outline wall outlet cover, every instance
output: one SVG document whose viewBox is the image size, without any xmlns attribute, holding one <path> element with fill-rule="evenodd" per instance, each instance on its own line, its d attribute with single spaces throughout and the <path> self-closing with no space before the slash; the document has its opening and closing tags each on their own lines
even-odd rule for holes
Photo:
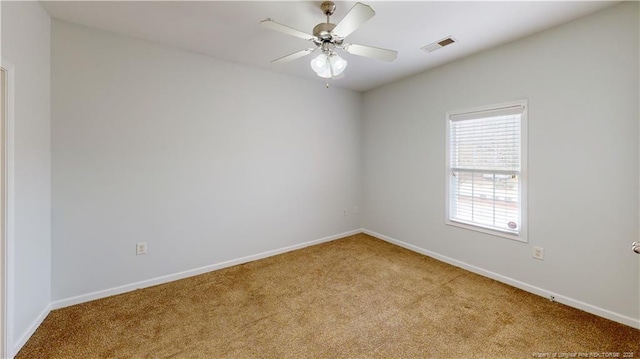
<svg viewBox="0 0 640 359">
<path fill-rule="evenodd" d="M 533 247 L 533 258 L 541 260 L 545 259 L 544 258 L 544 248 L 540 247 Z"/>
<path fill-rule="evenodd" d="M 146 254 L 147 250 L 147 243 L 145 242 L 140 242 L 136 244 L 136 255 L 139 255 Z"/>
</svg>

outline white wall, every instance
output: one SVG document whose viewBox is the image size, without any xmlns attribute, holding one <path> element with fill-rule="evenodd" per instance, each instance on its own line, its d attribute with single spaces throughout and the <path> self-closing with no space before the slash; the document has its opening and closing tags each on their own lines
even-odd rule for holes
<svg viewBox="0 0 640 359">
<path fill-rule="evenodd" d="M 52 110 L 53 190 L 53 301 L 59 301 L 108 289 L 315 240 L 360 228 L 360 215 L 353 215 L 353 207 L 361 204 L 361 94 L 336 88 L 328 90 L 323 85 L 219 60 L 193 53 L 54 20 L 52 28 L 52 70 L 53 104 Z M 148 242 L 148 255 L 135 256 L 135 243 Z M 344 207 L 350 209 L 346 218 L 341 214 Z"/>
<path fill-rule="evenodd" d="M 638 2 L 629 2 L 510 44 L 505 45 L 369 92 L 364 95 L 363 149 L 364 163 L 364 228 L 416 247 L 511 279 L 561 296 L 572 304 L 598 312 L 632 325 L 640 325 L 640 260 L 629 248 L 638 237 L 639 87 L 639 20 Z M 445 111 L 518 100 L 529 99 L 529 243 L 522 243 L 445 225 Z M 532 260 L 532 246 L 545 247 L 545 261 Z"/>
<path fill-rule="evenodd" d="M 50 130 L 50 18 L 38 2 L 8 2 L 2 1 L 2 59 L 15 65 L 15 78 L 14 181 L 15 211 L 13 261 L 14 289 L 9 293 L 10 299 L 12 322 L 9 329 L 10 336 L 8 345 L 10 351 L 22 345 L 48 312 L 51 285 L 50 188 L 51 171 Z"/>
</svg>

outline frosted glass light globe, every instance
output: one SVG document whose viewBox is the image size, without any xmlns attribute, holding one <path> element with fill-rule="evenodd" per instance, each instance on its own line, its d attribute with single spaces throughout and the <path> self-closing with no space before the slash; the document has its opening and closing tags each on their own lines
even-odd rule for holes
<svg viewBox="0 0 640 359">
<path fill-rule="evenodd" d="M 311 60 L 310 64 L 313 71 L 317 73 L 318 74 L 326 72 L 328 70 L 330 65 L 328 60 L 326 54 L 322 53 L 316 57 Z"/>
<path fill-rule="evenodd" d="M 332 54 L 330 57 L 330 64 L 333 70 L 333 76 L 336 76 L 341 74 L 345 69 L 347 65 L 347 61 L 342 58 L 336 54 Z"/>
</svg>

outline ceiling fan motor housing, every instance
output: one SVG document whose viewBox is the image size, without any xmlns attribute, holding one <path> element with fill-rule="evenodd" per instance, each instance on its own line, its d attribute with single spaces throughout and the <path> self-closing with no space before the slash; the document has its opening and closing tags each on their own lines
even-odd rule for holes
<svg viewBox="0 0 640 359">
<path fill-rule="evenodd" d="M 321 23 L 317 25 L 316 25 L 313 30 L 313 35 L 324 42 L 325 41 L 331 41 L 333 37 L 331 33 L 331 32 L 335 27 L 336 25 L 332 23 Z"/>
</svg>

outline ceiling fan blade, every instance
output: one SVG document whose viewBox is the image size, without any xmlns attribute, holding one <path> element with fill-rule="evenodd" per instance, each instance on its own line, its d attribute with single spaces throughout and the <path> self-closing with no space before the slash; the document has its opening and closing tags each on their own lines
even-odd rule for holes
<svg viewBox="0 0 640 359">
<path fill-rule="evenodd" d="M 260 22 L 261 25 L 269 29 L 277 31 L 293 36 L 307 40 L 311 40 L 315 37 L 310 34 L 304 32 L 290 27 L 276 22 L 268 18 Z"/>
<path fill-rule="evenodd" d="M 347 44 L 343 46 L 343 50 L 350 54 L 366 57 L 377 59 L 384 61 L 390 62 L 394 61 L 397 57 L 397 51 L 356 44 Z"/>
<path fill-rule="evenodd" d="M 314 48 L 310 48 L 308 49 L 304 49 L 271 61 L 271 63 L 275 64 L 278 63 L 282 63 L 292 61 L 299 58 L 307 55 L 311 53 L 315 50 Z"/>
<path fill-rule="evenodd" d="M 332 32 L 336 35 L 340 37 L 345 38 L 363 24 L 370 19 L 375 15 L 375 12 L 370 6 L 357 2 L 339 23 L 335 27 Z"/>
</svg>

